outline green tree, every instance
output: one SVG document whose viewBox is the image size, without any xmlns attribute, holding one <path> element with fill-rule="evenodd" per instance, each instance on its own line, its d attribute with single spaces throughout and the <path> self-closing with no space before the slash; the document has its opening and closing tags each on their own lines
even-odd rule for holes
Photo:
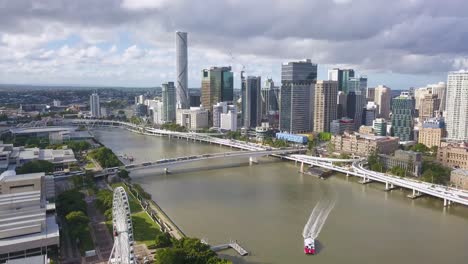
<svg viewBox="0 0 468 264">
<path fill-rule="evenodd" d="M 129 172 L 127 170 L 123 169 L 119 171 L 118 174 L 119 177 L 126 180 L 130 180 L 131 178 L 129 176 Z"/>
<path fill-rule="evenodd" d="M 399 166 L 395 166 L 391 168 L 390 171 L 392 174 L 397 176 L 404 177 L 406 176 L 406 170 L 403 168 Z"/>
<path fill-rule="evenodd" d="M 434 162 L 424 161 L 423 164 L 423 172 L 420 178 L 424 181 L 433 183 L 438 184 L 447 184 L 450 180 L 450 173 L 451 169 Z"/>
<path fill-rule="evenodd" d="M 308 139 L 308 149 L 311 150 L 316 147 L 318 142 L 317 141 L 317 137 L 313 136 L 309 136 Z"/>
<path fill-rule="evenodd" d="M 429 148 L 428 147 L 421 143 L 417 143 L 417 144 L 413 146 L 410 148 L 411 150 L 416 152 L 425 153 L 429 151 Z"/>
<path fill-rule="evenodd" d="M 186 264 L 190 262 L 186 262 L 187 256 L 184 251 L 183 249 L 177 248 L 164 248 L 156 251 L 155 259 L 155 263 L 160 264 Z"/>
<path fill-rule="evenodd" d="M 87 225 L 89 222 L 89 218 L 81 211 L 72 211 L 65 216 L 66 221 L 73 226 L 80 226 Z"/>
<path fill-rule="evenodd" d="M 95 149 L 90 152 L 89 155 L 99 163 L 103 168 L 116 167 L 122 165 L 121 161 L 120 161 L 114 153 L 108 148 L 104 147 L 100 147 L 100 148 Z"/>
<path fill-rule="evenodd" d="M 102 189 L 97 192 L 96 197 L 95 203 L 97 208 L 103 213 L 107 210 L 112 208 L 113 202 L 113 192 L 109 190 L 105 189 Z"/>
<path fill-rule="evenodd" d="M 333 135 L 329 132 L 320 132 L 319 135 L 319 139 L 322 141 L 330 141 L 332 136 Z"/>
<path fill-rule="evenodd" d="M 226 134 L 226 138 L 231 139 L 239 139 L 241 137 L 241 133 L 237 131 L 228 131 Z"/>
<path fill-rule="evenodd" d="M 371 170 L 378 172 L 384 172 L 384 167 L 383 163 L 379 162 L 372 164 L 370 167 Z"/>
<path fill-rule="evenodd" d="M 172 246 L 172 242 L 171 237 L 169 233 L 160 233 L 156 236 L 155 243 L 155 247 L 158 248 L 165 248 L 170 247 Z"/>
<path fill-rule="evenodd" d="M 54 171 L 54 166 L 51 162 L 43 160 L 35 160 L 28 162 L 15 170 L 19 174 L 35 173 L 40 172 L 50 173 Z"/>
<path fill-rule="evenodd" d="M 59 215 L 64 216 L 73 211 L 79 211 L 86 212 L 86 204 L 84 200 L 84 194 L 74 189 L 72 190 L 66 191 L 59 194 L 56 200 L 57 202 L 57 211 Z"/>
</svg>

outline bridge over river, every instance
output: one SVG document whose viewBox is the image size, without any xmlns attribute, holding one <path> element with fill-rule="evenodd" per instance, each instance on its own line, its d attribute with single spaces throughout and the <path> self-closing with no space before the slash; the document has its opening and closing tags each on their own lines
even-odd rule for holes
<svg viewBox="0 0 468 264">
<path fill-rule="evenodd" d="M 136 125 L 131 123 L 118 121 L 106 120 L 84 119 L 72 119 L 65 122 L 77 125 L 99 126 L 112 127 L 120 127 L 138 133 L 148 135 L 167 136 L 187 140 L 197 141 L 240 149 L 245 151 L 230 152 L 215 154 L 208 154 L 193 156 L 176 158 L 138 164 L 130 164 L 125 166 L 125 169 L 131 170 L 140 168 L 151 167 L 156 167 L 167 168 L 170 166 L 174 167 L 180 164 L 213 158 L 240 157 L 248 157 L 251 164 L 256 162 L 256 157 L 269 155 L 283 159 L 287 159 L 301 164 L 301 171 L 304 171 L 304 165 L 316 166 L 346 174 L 348 176 L 356 176 L 362 178 L 361 183 L 365 184 L 373 182 L 379 182 L 386 185 L 386 190 L 390 190 L 398 187 L 412 190 L 414 194 L 407 196 L 413 199 L 423 195 L 428 195 L 442 199 L 445 207 L 453 203 L 458 203 L 468 206 L 468 192 L 451 187 L 423 182 L 416 179 L 404 178 L 382 173 L 371 171 L 365 168 L 365 163 L 364 159 L 339 159 L 298 155 L 297 152 L 302 153 L 306 150 L 300 148 L 284 149 L 276 149 L 263 146 L 258 144 L 229 139 L 218 138 L 208 134 L 198 133 L 177 132 Z M 110 168 L 111 172 L 121 168 Z M 343 163 L 348 164 L 343 167 Z"/>
</svg>

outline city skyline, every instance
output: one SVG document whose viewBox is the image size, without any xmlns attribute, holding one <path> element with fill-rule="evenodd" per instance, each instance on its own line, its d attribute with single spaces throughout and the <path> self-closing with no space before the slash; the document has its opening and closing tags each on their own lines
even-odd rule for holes
<svg viewBox="0 0 468 264">
<path fill-rule="evenodd" d="M 0 83 L 59 85 L 153 87 L 168 81 L 176 81 L 174 32 L 181 29 L 191 35 L 189 59 L 188 86 L 195 88 L 200 86 L 199 70 L 213 66 L 232 65 L 236 89 L 240 88 L 240 71 L 244 64 L 250 74 L 280 81 L 281 62 L 310 58 L 319 65 L 318 79 L 326 80 L 328 68 L 352 68 L 369 77 L 369 87 L 383 84 L 397 91 L 446 80 L 447 71 L 467 68 L 466 50 L 463 38 L 454 38 L 463 34 L 463 18 L 458 12 L 463 2 L 445 4 L 442 12 L 438 1 L 427 2 L 415 1 L 385 5 L 388 9 L 402 14 L 399 18 L 381 18 L 374 10 L 379 1 L 297 1 L 285 7 L 279 0 L 269 5 L 271 16 L 252 16 L 255 12 L 265 7 L 266 2 L 258 1 L 245 15 L 246 21 L 229 20 L 217 24 L 217 12 L 207 14 L 189 2 L 182 5 L 177 1 L 120 1 L 106 0 L 98 3 L 79 1 L 68 6 L 56 1 L 48 6 L 26 1 L 20 3 L 9 2 L 4 5 L 0 53 Z M 313 31 L 297 26 L 304 21 L 313 26 L 320 22 L 320 18 L 311 20 L 301 10 L 315 10 L 319 8 L 332 15 L 341 12 L 342 16 L 330 16 L 326 25 L 320 25 L 323 30 Z M 212 7 L 220 11 L 229 9 L 234 18 L 245 6 L 247 2 L 239 1 L 231 3 L 216 1 Z M 285 9 L 296 14 L 294 22 L 281 19 L 270 20 L 277 15 L 283 15 Z M 353 19 L 352 30 L 346 30 L 344 18 L 352 15 L 358 9 L 361 13 Z M 438 36 L 446 36 L 450 33 L 444 42 L 428 41 Z"/>
</svg>

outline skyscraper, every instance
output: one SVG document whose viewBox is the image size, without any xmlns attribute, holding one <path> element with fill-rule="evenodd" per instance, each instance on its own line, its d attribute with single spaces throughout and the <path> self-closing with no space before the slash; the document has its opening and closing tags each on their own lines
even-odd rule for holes
<svg viewBox="0 0 468 264">
<path fill-rule="evenodd" d="M 347 95 L 349 91 L 348 86 L 348 82 L 349 78 L 355 77 L 354 73 L 355 74 L 353 69 L 345 69 L 333 68 L 335 69 L 328 70 L 328 80 L 337 81 L 338 83 L 338 90 L 343 92 Z"/>
<path fill-rule="evenodd" d="M 392 135 L 400 138 L 400 141 L 412 141 L 414 138 L 414 126 L 415 106 L 415 102 L 414 98 L 410 96 L 407 92 L 402 92 L 400 96 L 393 98 L 392 103 Z"/>
<path fill-rule="evenodd" d="M 176 69 L 177 79 L 176 90 L 177 100 L 176 98 L 178 108 L 182 108 L 184 109 L 189 108 L 188 82 L 188 73 L 187 38 L 187 32 L 182 32 L 176 31 Z"/>
<path fill-rule="evenodd" d="M 337 105 L 338 83 L 337 81 L 317 81 L 315 85 L 314 112 L 314 132 L 330 132 L 330 124 L 333 120 L 337 119 Z"/>
<path fill-rule="evenodd" d="M 264 85 L 261 89 L 261 107 L 262 119 L 268 119 L 269 115 L 269 113 L 279 111 L 279 94 L 280 90 L 279 87 L 275 86 L 273 80 L 271 79 L 267 79 L 264 84 Z"/>
<path fill-rule="evenodd" d="M 386 136 L 387 128 L 387 122 L 385 119 L 381 118 L 378 118 L 373 121 L 373 126 L 375 133 L 376 136 Z"/>
<path fill-rule="evenodd" d="M 377 108 L 378 108 L 375 102 L 368 102 L 364 109 L 363 113 L 362 124 L 363 125 L 368 126 L 372 126 L 373 124 L 373 122 L 376 118 L 377 112 Z"/>
<path fill-rule="evenodd" d="M 243 76 L 244 72 L 241 72 L 241 77 L 242 85 L 241 89 L 242 97 L 242 116 L 243 126 L 246 128 L 254 128 L 258 126 L 261 122 L 261 77 L 249 76 L 246 78 Z"/>
<path fill-rule="evenodd" d="M 162 84 L 162 99 L 163 105 L 162 118 L 165 123 L 170 122 L 175 122 L 176 118 L 176 93 L 175 89 L 174 82 L 170 82 Z"/>
<path fill-rule="evenodd" d="M 347 84 L 348 93 L 347 100 L 347 116 L 355 120 L 356 130 L 360 127 L 362 123 L 362 119 L 363 109 L 366 104 L 366 100 L 367 78 L 365 77 L 352 77 L 348 79 Z"/>
<path fill-rule="evenodd" d="M 378 106 L 378 117 L 387 119 L 388 121 L 390 114 L 391 93 L 391 89 L 383 85 L 380 85 L 375 88 L 375 94 L 374 101 Z"/>
<path fill-rule="evenodd" d="M 449 139 L 462 140 L 468 140 L 468 71 L 460 71 L 456 72 L 450 72 L 448 75 L 446 98 L 446 122 L 447 136 Z"/>
<path fill-rule="evenodd" d="M 233 78 L 233 74 L 230 66 L 228 67 L 213 67 L 209 69 L 204 69 L 202 72 L 201 103 L 207 110 L 208 108 L 211 112 L 211 107 L 219 102 L 233 102 L 233 89 L 234 83 Z"/>
<path fill-rule="evenodd" d="M 99 96 L 95 91 L 90 97 L 90 108 L 91 116 L 95 118 L 99 118 L 101 117 L 100 108 L 100 103 Z"/>
<path fill-rule="evenodd" d="M 286 131 L 290 133 L 308 132 L 312 130 L 313 118 L 314 87 L 317 77 L 317 64 L 312 63 L 310 59 L 301 61 L 284 63 L 282 66 L 282 85 L 280 93 L 281 102 L 280 103 L 280 118 L 279 125 L 281 131 Z"/>
<path fill-rule="evenodd" d="M 347 116 L 346 113 L 347 107 L 346 102 L 347 104 L 347 95 L 342 91 L 338 91 L 337 100 L 337 119 L 340 119 Z"/>
</svg>

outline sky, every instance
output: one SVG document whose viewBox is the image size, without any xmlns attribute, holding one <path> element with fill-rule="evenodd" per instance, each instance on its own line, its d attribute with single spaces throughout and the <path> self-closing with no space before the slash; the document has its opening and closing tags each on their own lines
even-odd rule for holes
<svg viewBox="0 0 468 264">
<path fill-rule="evenodd" d="M 239 72 L 244 66 L 247 74 L 271 78 L 280 83 L 281 63 L 308 58 L 319 65 L 319 79 L 327 79 L 327 69 L 337 67 L 354 68 L 357 73 L 368 77 L 369 86 L 383 84 L 395 89 L 406 89 L 446 80 L 447 71 L 468 69 L 468 1 L 461 0 L 227 0 L 15 0 L 0 0 L 0 83 L 19 84 L 104 86 L 153 87 L 168 81 L 175 81 L 175 31 L 188 31 L 189 55 L 189 87 L 200 87 L 202 69 L 214 66 L 232 66 L 235 74 L 235 86 L 239 88 Z"/>
</svg>

